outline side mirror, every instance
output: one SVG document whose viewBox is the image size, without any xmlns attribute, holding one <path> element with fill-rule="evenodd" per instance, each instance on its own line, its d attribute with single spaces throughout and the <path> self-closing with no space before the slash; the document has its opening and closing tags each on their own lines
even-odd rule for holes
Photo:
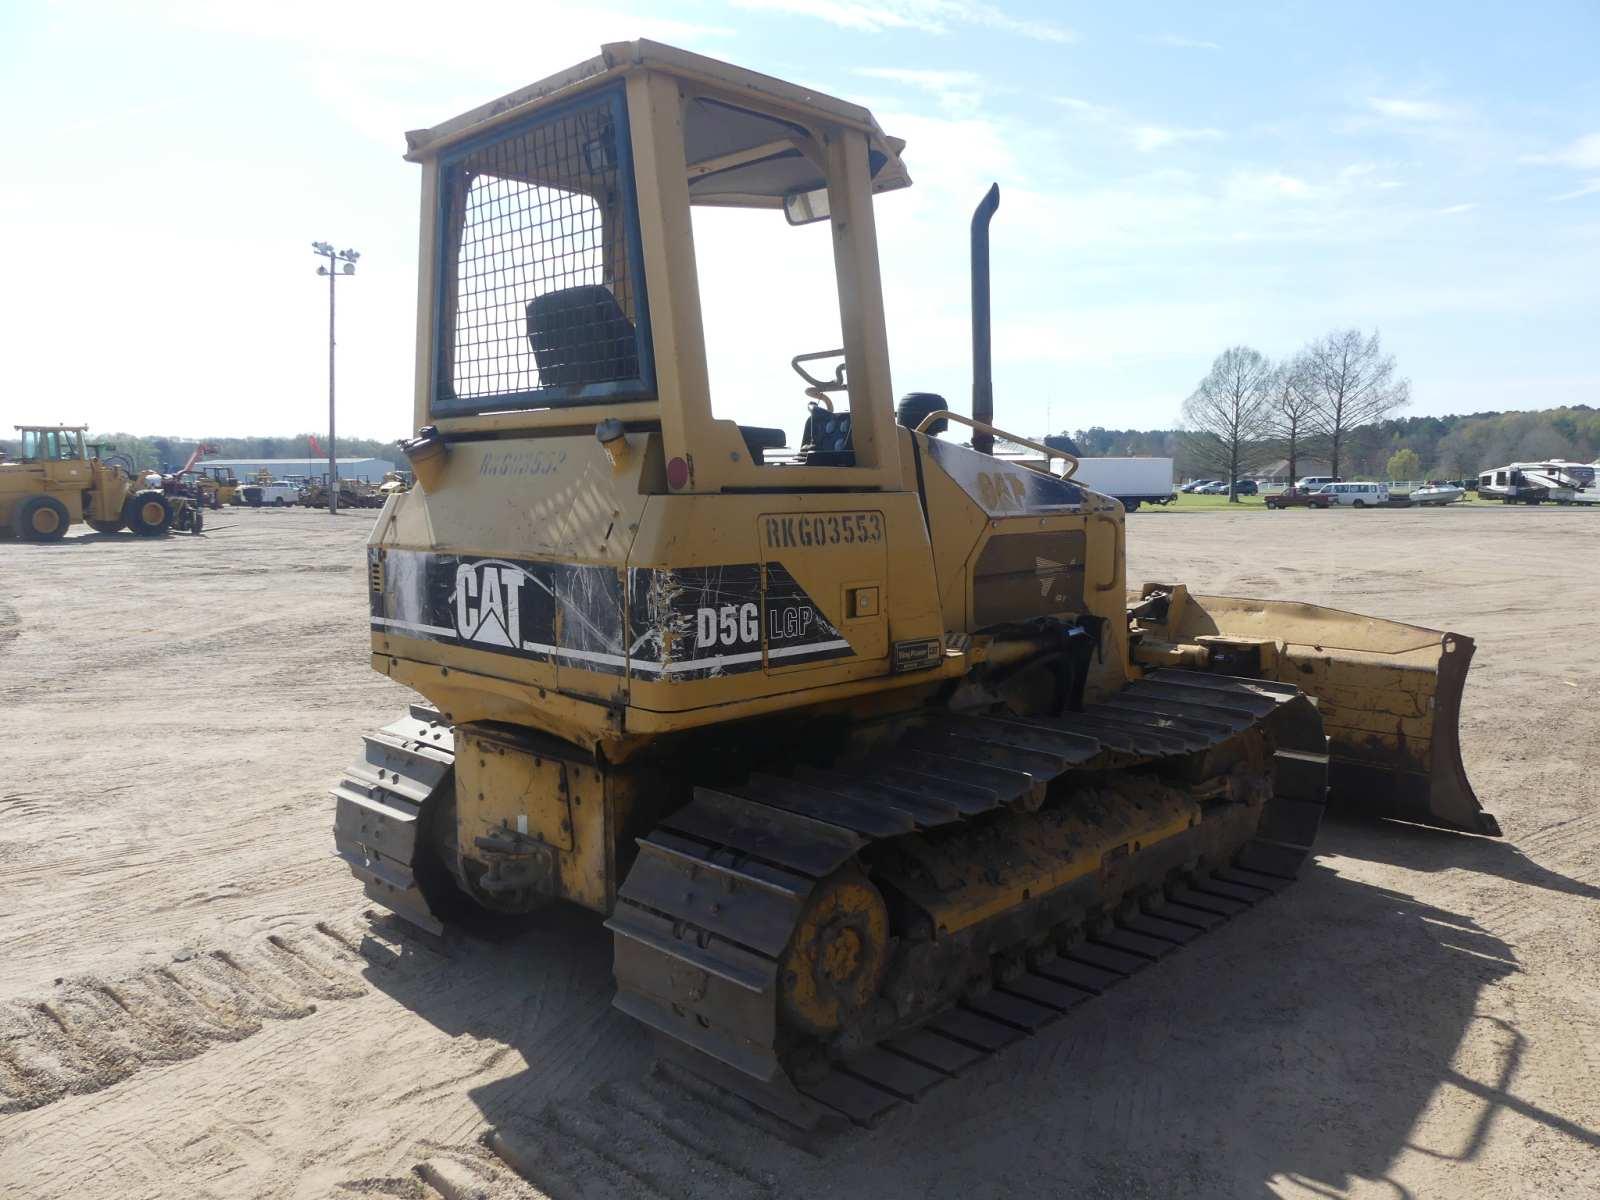
<svg viewBox="0 0 1600 1200">
<path fill-rule="evenodd" d="M 824 187 L 804 192 L 790 192 L 783 197 L 784 212 L 789 224 L 795 226 L 803 225 L 826 219 L 830 216 L 830 207 L 828 189 Z"/>
</svg>

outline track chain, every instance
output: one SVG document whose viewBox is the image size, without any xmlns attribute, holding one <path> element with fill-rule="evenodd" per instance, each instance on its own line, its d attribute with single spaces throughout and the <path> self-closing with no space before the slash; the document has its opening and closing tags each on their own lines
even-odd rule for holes
<svg viewBox="0 0 1600 1200">
<path fill-rule="evenodd" d="M 1293 686 L 1168 669 L 1152 674 L 1085 712 L 1049 719 L 945 716 L 854 771 L 800 771 L 792 778 L 754 776 L 747 785 L 722 791 L 696 788 L 695 799 L 644 839 L 608 926 L 615 934 L 616 1005 L 662 1034 L 665 1055 L 801 1127 L 839 1118 L 865 1126 L 1031 1033 L 1290 883 L 1310 853 L 1326 800 L 1327 747 L 1315 709 Z M 872 841 L 969 818 L 1007 804 L 1037 805 L 1050 781 L 1077 768 L 1119 767 L 1208 750 L 1263 722 L 1275 743 L 1275 794 L 1265 807 L 1258 834 L 1239 851 L 1231 866 L 1191 880 L 1153 909 L 1095 932 L 1057 957 L 1031 957 L 1024 971 L 918 1026 L 833 1064 L 820 1081 L 791 1084 L 778 1051 L 777 965 L 811 889 Z"/>
</svg>

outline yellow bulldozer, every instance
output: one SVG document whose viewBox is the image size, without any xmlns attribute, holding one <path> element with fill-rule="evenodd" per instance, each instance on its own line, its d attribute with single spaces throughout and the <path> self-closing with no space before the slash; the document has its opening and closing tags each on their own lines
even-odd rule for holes
<svg viewBox="0 0 1600 1200">
<path fill-rule="evenodd" d="M 225 505 L 235 505 L 235 498 L 243 484 L 230 466 L 211 466 L 202 464 L 195 469 L 194 484 L 207 507 L 218 509 Z"/>
<path fill-rule="evenodd" d="M 181 518 L 186 529 L 196 521 L 189 501 L 167 497 L 160 489 L 142 488 L 131 461 L 122 456 L 101 456 L 102 447 L 85 444 L 86 426 L 16 426 L 21 439 L 18 460 L 0 463 L 0 527 L 27 541 L 47 542 L 60 540 L 74 523 L 84 522 L 100 533 L 115 533 L 126 527 L 143 536 L 162 536 Z"/>
<path fill-rule="evenodd" d="M 1175 582 L 1126 588 L 1123 507 L 1072 479 L 1072 456 L 996 429 L 989 364 L 988 230 L 1000 193 L 986 195 L 972 221 L 974 392 L 970 416 L 925 392 L 893 399 L 876 240 L 874 195 L 909 185 L 901 143 L 854 103 L 642 40 L 605 46 L 598 57 L 407 139 L 424 195 L 414 437 L 403 444 L 416 485 L 389 498 L 368 545 L 372 667 L 426 698 L 374 734 L 336 788 L 335 845 L 374 899 L 433 933 L 477 910 L 516 914 L 564 901 L 608 915 L 619 1007 L 660 1033 L 665 1054 L 791 1121 L 872 1120 L 1289 883 L 1307 859 L 1329 797 L 1393 816 L 1494 835 L 1461 769 L 1456 720 L 1471 638 L 1302 604 L 1206 595 Z M 771 238 L 804 236 L 832 276 L 838 335 L 793 355 L 796 393 L 763 395 L 761 426 L 714 414 L 692 213 L 699 206 L 771 210 Z M 996 438 L 1066 462 L 1060 477 L 995 458 Z"/>
</svg>

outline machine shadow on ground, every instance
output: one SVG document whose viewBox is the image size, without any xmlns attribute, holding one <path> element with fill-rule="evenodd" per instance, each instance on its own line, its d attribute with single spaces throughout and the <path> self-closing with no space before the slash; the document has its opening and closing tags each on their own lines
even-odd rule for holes
<svg viewBox="0 0 1600 1200">
<path fill-rule="evenodd" d="M 1316 866 L 1294 887 L 888 1118 L 878 1129 L 825 1135 L 802 1154 L 760 1122 L 728 1135 L 728 1103 L 707 1122 L 685 1110 L 684 1124 L 707 1129 L 704 1151 L 747 1163 L 783 1162 L 762 1193 L 869 1194 L 880 1197 L 1001 1194 L 1270 1195 L 1270 1183 L 1296 1180 L 1313 1192 L 1341 1191 L 1359 1180 L 1387 1180 L 1392 1165 L 1406 1151 L 1463 1163 L 1475 1157 L 1496 1114 L 1509 1109 L 1595 1147 L 1597 1134 L 1516 1097 L 1516 1075 L 1526 1038 L 1513 1024 L 1479 1011 L 1481 990 L 1519 967 L 1510 948 L 1471 919 Z M 380 920 L 385 935 L 368 947 L 367 980 L 444 1031 L 504 1042 L 528 1067 L 472 1089 L 471 1095 L 490 1127 L 531 1137 L 550 1154 L 623 1155 L 607 1136 L 577 1147 L 570 1136 L 598 1097 L 650 1074 L 654 1051 L 646 1032 L 611 1008 L 610 937 L 596 915 L 557 907 L 514 929 L 451 935 L 443 944 Z M 1324 848 L 1331 855 L 1470 867 L 1561 890 L 1586 888 L 1536 867 L 1501 843 L 1342 823 L 1330 827 Z M 1420 1143 L 1413 1132 L 1436 1094 L 1453 1087 L 1482 1108 L 1469 1138 L 1455 1146 Z M 669 1150 L 693 1179 L 695 1148 L 682 1136 Z M 1455 1066 L 1471 1038 L 1474 1062 L 1497 1065 L 1468 1077 Z M 657 1163 L 653 1179 L 675 1177 Z"/>
<path fill-rule="evenodd" d="M 1338 854 L 1418 871 L 1466 870 L 1533 887 L 1589 899 L 1600 899 L 1600 887 L 1569 877 L 1537 863 L 1511 839 L 1484 837 L 1396 821 L 1330 817 L 1324 828 L 1319 849 L 1328 850 L 1330 837 L 1338 838 Z"/>
</svg>

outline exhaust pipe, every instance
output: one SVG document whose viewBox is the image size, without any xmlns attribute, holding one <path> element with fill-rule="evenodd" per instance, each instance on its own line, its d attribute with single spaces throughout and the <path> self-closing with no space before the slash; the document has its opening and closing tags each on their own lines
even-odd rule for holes
<svg viewBox="0 0 1600 1200">
<path fill-rule="evenodd" d="M 998 183 L 992 185 L 974 212 L 971 224 L 971 272 L 973 363 L 972 419 L 988 426 L 993 426 L 994 416 L 991 342 L 989 224 L 999 205 L 1000 195 Z M 993 455 L 994 436 L 985 430 L 975 430 L 972 442 L 974 450 Z"/>
</svg>

